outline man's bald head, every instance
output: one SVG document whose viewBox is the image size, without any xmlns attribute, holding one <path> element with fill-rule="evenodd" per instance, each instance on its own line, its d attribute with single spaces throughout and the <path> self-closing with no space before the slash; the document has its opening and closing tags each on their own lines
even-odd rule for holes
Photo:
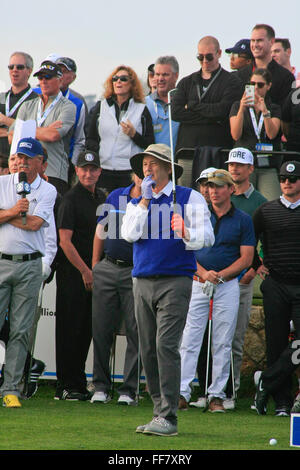
<svg viewBox="0 0 300 470">
<path fill-rule="evenodd" d="M 215 37 L 211 36 L 206 36 L 202 38 L 201 38 L 198 43 L 198 47 L 199 45 L 203 46 L 214 45 L 216 52 L 220 50 L 220 46 L 219 42 Z"/>
</svg>

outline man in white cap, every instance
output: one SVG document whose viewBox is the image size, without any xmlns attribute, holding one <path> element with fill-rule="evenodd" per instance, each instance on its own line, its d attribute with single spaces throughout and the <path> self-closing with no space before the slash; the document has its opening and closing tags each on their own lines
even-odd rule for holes
<svg viewBox="0 0 300 470">
<path fill-rule="evenodd" d="M 211 173 L 212 173 L 217 169 L 214 167 L 210 167 L 208 168 L 203 170 L 200 174 L 200 175 L 195 182 L 199 184 L 199 191 L 205 199 L 208 205 L 210 201 L 209 196 L 209 191 L 208 187 L 206 183 L 207 183 L 208 174 Z"/>
<path fill-rule="evenodd" d="M 171 150 L 166 144 L 151 144 L 146 150 L 131 157 L 130 162 L 134 171 L 143 181 L 141 187 L 141 197 L 128 203 L 121 230 L 122 237 L 133 244 L 133 287 L 136 315 L 141 348 L 141 355 L 148 388 L 154 405 L 153 419 L 150 423 L 136 427 L 136 432 L 166 436 L 177 435 L 177 414 L 180 386 L 180 362 L 179 345 L 187 314 L 191 291 L 193 275 L 196 269 L 195 249 L 211 246 L 214 241 L 214 237 L 205 200 L 199 193 L 189 188 L 176 186 L 176 208 L 172 197 L 171 164 Z M 175 163 L 174 167 L 176 179 L 180 177 L 183 171 L 182 167 Z M 184 219 L 178 212 L 184 213 Z"/>
<path fill-rule="evenodd" d="M 254 160 L 252 152 L 245 148 L 235 148 L 230 151 L 229 156 L 227 161 L 228 169 L 234 183 L 235 190 L 231 197 L 231 200 L 235 207 L 249 214 L 251 217 L 256 209 L 267 200 L 260 192 L 255 189 L 249 178 L 254 170 Z M 251 266 L 239 274 L 240 299 L 237 324 L 232 345 L 234 372 L 235 393 L 240 388 L 240 372 L 242 363 L 244 339 L 251 312 L 254 279 L 256 275 L 255 270 Z M 228 393 L 228 399 L 224 400 L 224 408 L 231 409 L 235 407 L 234 401 L 230 399 L 232 390 Z M 229 381 L 230 385 L 233 381 Z"/>
<path fill-rule="evenodd" d="M 236 325 L 239 302 L 239 288 L 237 275 L 252 264 L 254 249 L 256 244 L 253 225 L 250 216 L 235 208 L 232 204 L 230 199 L 234 186 L 231 176 L 226 170 L 218 169 L 208 175 L 209 192 L 211 204 L 211 221 L 214 228 L 215 242 L 212 247 L 199 249 L 195 252 L 197 263 L 197 270 L 194 276 L 192 295 L 180 349 L 181 359 L 181 385 L 180 390 L 181 396 L 180 405 L 181 409 L 187 408 L 191 393 L 190 385 L 195 376 L 197 362 L 207 324 L 209 309 L 209 300 L 213 295 L 213 319 L 212 324 L 213 352 L 212 381 L 207 391 L 210 412 L 224 412 L 223 400 L 227 397 L 224 392 L 230 372 L 231 347 Z"/>
</svg>

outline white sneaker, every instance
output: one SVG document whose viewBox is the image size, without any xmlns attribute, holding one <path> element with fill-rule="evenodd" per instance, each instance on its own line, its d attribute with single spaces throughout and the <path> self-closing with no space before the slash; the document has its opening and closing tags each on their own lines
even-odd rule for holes
<svg viewBox="0 0 300 470">
<path fill-rule="evenodd" d="M 200 408 L 205 408 L 207 403 L 207 401 L 206 397 L 199 397 L 197 401 L 195 402 L 190 402 L 189 405 L 193 407 Z"/>
<path fill-rule="evenodd" d="M 136 403 L 134 399 L 133 399 L 127 395 L 121 395 L 118 400 L 118 404 L 125 405 L 135 405 L 135 403 Z"/>
<path fill-rule="evenodd" d="M 107 394 L 105 392 L 99 391 L 97 392 L 95 392 L 90 401 L 92 403 L 108 403 L 111 399 L 111 397 Z"/>
<path fill-rule="evenodd" d="M 235 400 L 232 398 L 227 398 L 223 400 L 223 405 L 226 410 L 234 410 L 235 408 Z"/>
</svg>

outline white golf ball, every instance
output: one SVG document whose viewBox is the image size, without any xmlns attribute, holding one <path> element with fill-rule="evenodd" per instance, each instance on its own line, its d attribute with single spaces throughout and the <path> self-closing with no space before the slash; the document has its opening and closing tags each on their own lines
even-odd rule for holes
<svg viewBox="0 0 300 470">
<path fill-rule="evenodd" d="M 271 440 L 270 438 L 269 444 L 272 445 L 272 446 L 277 444 L 277 440 L 273 438 Z"/>
</svg>

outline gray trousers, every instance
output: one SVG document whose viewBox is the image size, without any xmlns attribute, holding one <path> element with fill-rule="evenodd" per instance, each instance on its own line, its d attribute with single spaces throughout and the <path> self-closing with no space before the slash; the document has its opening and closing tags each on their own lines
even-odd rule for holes
<svg viewBox="0 0 300 470">
<path fill-rule="evenodd" d="M 93 374 L 93 382 L 96 391 L 101 391 L 108 393 L 111 386 L 109 363 L 114 332 L 119 330 L 121 322 L 124 321 L 125 325 L 125 331 L 127 342 L 123 375 L 124 376 L 123 383 L 118 389 L 119 395 L 127 395 L 134 399 L 136 393 L 138 381 L 138 339 L 137 326 L 134 311 L 134 302 L 132 288 L 132 284 L 131 267 L 120 267 L 105 259 L 95 266 L 93 270 L 92 320 L 93 348 L 94 353 Z"/>
<path fill-rule="evenodd" d="M 133 286 L 136 315 L 140 340 L 141 356 L 148 387 L 154 406 L 153 415 L 162 417 L 175 424 L 177 420 L 177 412 L 180 393 L 181 361 L 179 349 L 190 301 L 192 286 L 192 279 L 184 276 L 172 276 L 157 278 L 133 278 Z"/>
<path fill-rule="evenodd" d="M 8 308 L 9 316 L 10 332 L 6 350 L 4 383 L 3 383 L 0 391 L 2 395 L 13 394 L 19 396 L 19 390 L 18 385 L 22 378 L 25 363 L 28 351 L 29 341 L 36 309 L 37 302 L 39 291 L 42 281 L 42 268 L 41 257 L 35 260 L 23 262 L 16 262 L 5 260 L 0 260 L 0 329 L 2 328 Z"/>
</svg>

